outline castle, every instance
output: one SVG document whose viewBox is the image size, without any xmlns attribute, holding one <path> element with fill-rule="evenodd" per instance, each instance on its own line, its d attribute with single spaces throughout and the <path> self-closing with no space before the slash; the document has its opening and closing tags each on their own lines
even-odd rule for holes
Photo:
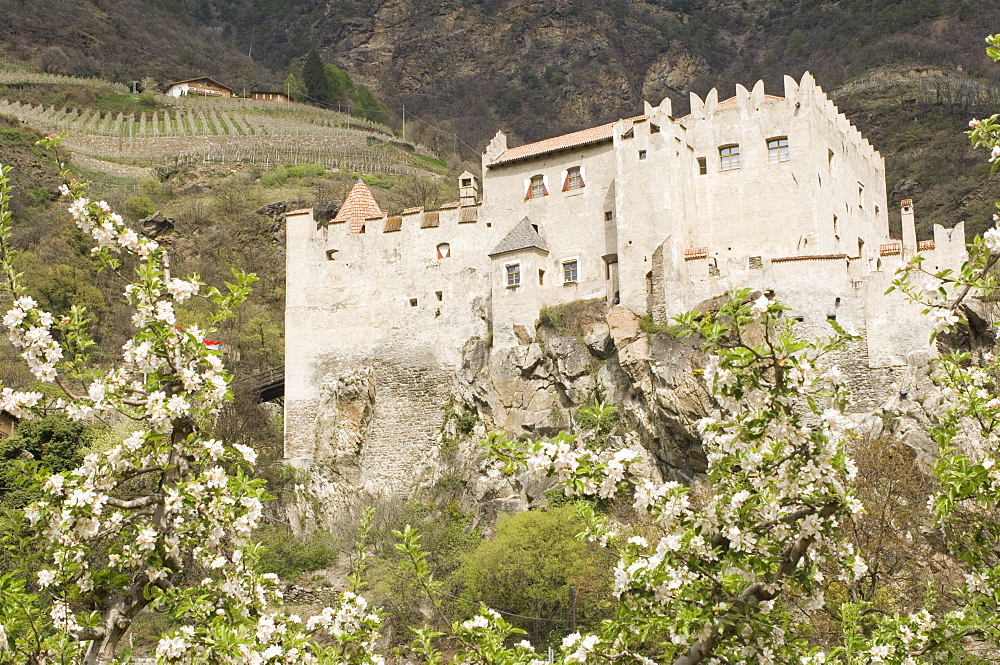
<svg viewBox="0 0 1000 665">
<path fill-rule="evenodd" d="M 934 228 L 934 240 L 917 242 L 911 200 L 902 201 L 902 239 L 890 238 L 884 161 L 806 73 L 799 82 L 785 76 L 783 97 L 765 94 L 762 81 L 720 102 L 714 89 L 703 100 L 692 94 L 690 114 L 674 118 L 669 99 L 639 116 L 521 146 L 509 147 L 502 131 L 491 140 L 482 157 L 482 185 L 472 173 L 461 174 L 460 201 L 432 210 L 411 207 L 398 216 L 384 216 L 364 184 L 357 184 L 334 219 L 315 219 L 308 209 L 287 216 L 286 395 L 286 459 L 308 460 L 324 445 L 336 459 L 352 459 L 360 467 L 357 432 L 323 444 L 316 433 L 328 401 L 344 400 L 345 385 L 376 392 L 369 415 L 359 414 L 354 430 L 367 427 L 366 442 L 381 468 L 368 470 L 388 485 L 404 482 L 436 443 L 443 405 L 469 339 L 492 339 L 493 351 L 531 343 L 541 307 L 598 297 L 661 322 L 727 290 L 747 286 L 777 296 L 808 329 L 822 329 L 831 318 L 863 333 L 865 362 L 872 368 L 904 365 L 909 352 L 927 348 L 929 329 L 914 306 L 885 291 L 899 266 L 920 250 L 930 268 L 960 265 L 965 256 L 964 228 Z"/>
</svg>

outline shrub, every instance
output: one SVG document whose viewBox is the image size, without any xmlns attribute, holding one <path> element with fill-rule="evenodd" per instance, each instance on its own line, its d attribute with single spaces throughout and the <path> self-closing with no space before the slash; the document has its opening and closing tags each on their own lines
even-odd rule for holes
<svg viewBox="0 0 1000 665">
<path fill-rule="evenodd" d="M 134 221 L 142 219 L 151 215 L 157 211 L 157 207 L 149 197 L 145 195 L 138 195 L 128 198 L 124 203 L 124 212 L 126 216 Z"/>
<path fill-rule="evenodd" d="M 73 469 L 82 462 L 82 451 L 91 441 L 85 427 L 61 414 L 56 414 L 32 421 L 22 421 L 13 436 L 0 442 L 0 508 L 19 508 L 41 496 L 36 488 L 22 487 L 25 475 L 21 461 L 36 462 L 42 475 L 47 475 Z"/>
<path fill-rule="evenodd" d="M 265 548 L 261 555 L 259 564 L 261 570 L 277 574 L 281 579 L 292 580 L 303 573 L 324 568 L 336 561 L 338 554 L 337 550 L 331 543 L 331 537 L 327 533 L 320 531 L 313 532 L 305 539 L 296 539 L 286 527 L 269 527 L 258 531 L 259 541 Z"/>
<path fill-rule="evenodd" d="M 287 173 L 288 177 L 297 178 L 304 178 L 319 177 L 325 174 L 326 169 L 324 165 L 319 162 L 314 164 L 297 164 L 287 168 Z"/>
<path fill-rule="evenodd" d="M 273 170 L 263 174 L 260 181 L 263 186 L 270 187 L 280 186 L 285 184 L 288 178 L 288 170 L 282 165 L 277 165 Z"/>
<path fill-rule="evenodd" d="M 464 595 L 498 610 L 522 616 L 506 617 L 516 626 L 527 631 L 535 643 L 554 629 L 565 630 L 563 622 L 569 609 L 569 589 L 570 585 L 588 588 L 588 594 L 577 599 L 577 618 L 583 625 L 594 615 L 603 592 L 610 584 L 610 557 L 575 536 L 584 529 L 584 523 L 576 505 L 567 505 L 545 510 L 538 510 L 503 516 L 498 520 L 496 536 L 466 556 L 457 574 L 464 584 Z"/>
</svg>

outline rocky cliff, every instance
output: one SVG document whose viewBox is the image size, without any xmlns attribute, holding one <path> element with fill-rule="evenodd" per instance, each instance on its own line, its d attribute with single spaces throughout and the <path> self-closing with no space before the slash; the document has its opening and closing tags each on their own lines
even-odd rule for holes
<svg viewBox="0 0 1000 665">
<path fill-rule="evenodd" d="M 475 338 L 466 343 L 462 366 L 450 379 L 438 374 L 434 384 L 450 383 L 438 388 L 436 409 L 423 414 L 439 428 L 437 447 L 427 451 L 401 494 L 432 499 L 443 489 L 487 525 L 498 511 L 518 511 L 541 501 L 551 486 L 519 476 L 509 478 L 499 473 L 496 463 L 485 458 L 478 443 L 489 431 L 504 430 L 514 436 L 547 437 L 562 431 L 579 432 L 578 409 L 591 404 L 599 392 L 617 407 L 618 425 L 612 433 L 617 442 L 647 450 L 651 476 L 689 482 L 706 468 L 694 423 L 712 412 L 712 401 L 699 372 L 705 361 L 696 340 L 643 329 L 638 318 L 622 306 L 607 308 L 603 301 L 585 301 L 544 312 L 535 338 L 524 337 L 519 345 L 508 349 L 492 349 L 488 340 Z M 354 374 L 333 379 L 324 391 L 322 411 L 317 423 L 317 452 L 310 481 L 292 510 L 311 515 L 320 522 L 341 520 L 345 510 L 371 490 L 370 484 L 389 453 L 381 439 L 389 414 L 375 414 L 376 392 L 400 388 L 392 382 L 380 387 L 378 369 L 359 368 Z M 870 370 L 860 349 L 850 349 L 837 361 L 850 378 L 856 397 L 852 414 L 861 440 L 875 441 L 886 435 L 907 445 L 925 469 L 931 464 L 937 448 L 924 432 L 943 399 L 930 380 L 929 356 L 913 357 L 909 365 Z M 975 329 L 946 342 L 961 347 L 979 344 Z M 984 312 L 969 312 L 973 321 L 985 321 Z M 702 308 L 710 310 L 719 303 L 708 301 Z"/>
</svg>

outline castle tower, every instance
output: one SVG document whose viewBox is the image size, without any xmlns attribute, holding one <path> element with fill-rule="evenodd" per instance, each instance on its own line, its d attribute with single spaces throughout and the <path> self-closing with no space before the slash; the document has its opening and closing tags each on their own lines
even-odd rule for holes
<svg viewBox="0 0 1000 665">
<path fill-rule="evenodd" d="M 460 202 L 461 206 L 470 206 L 478 204 L 480 200 L 480 188 L 478 178 L 470 172 L 466 171 L 460 175 L 459 182 Z"/>
<path fill-rule="evenodd" d="M 901 210 L 902 234 L 902 258 L 905 260 L 917 253 L 918 249 L 915 228 L 915 220 L 913 207 L 913 203 L 911 199 L 904 199 L 900 202 Z"/>
<path fill-rule="evenodd" d="M 350 233 L 363 233 L 366 219 L 383 217 L 384 215 L 365 183 L 360 178 L 351 190 L 331 223 L 335 224 L 349 222 Z"/>
</svg>

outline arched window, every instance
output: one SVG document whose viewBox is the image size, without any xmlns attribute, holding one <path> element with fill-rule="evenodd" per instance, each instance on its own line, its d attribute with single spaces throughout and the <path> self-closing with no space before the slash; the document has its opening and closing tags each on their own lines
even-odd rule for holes
<svg viewBox="0 0 1000 665">
<path fill-rule="evenodd" d="M 438 260 L 439 259 L 450 258 L 450 243 L 441 243 L 436 246 Z"/>
</svg>

